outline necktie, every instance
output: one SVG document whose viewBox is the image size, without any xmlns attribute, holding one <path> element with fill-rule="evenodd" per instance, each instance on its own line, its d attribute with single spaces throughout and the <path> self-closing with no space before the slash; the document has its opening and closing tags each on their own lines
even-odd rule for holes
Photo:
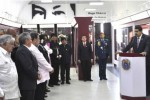
<svg viewBox="0 0 150 100">
<path fill-rule="evenodd" d="M 138 36 L 137 39 L 137 49 L 139 46 L 140 40 Z"/>
<path fill-rule="evenodd" d="M 86 47 L 86 43 L 84 41 L 83 46 Z"/>
</svg>

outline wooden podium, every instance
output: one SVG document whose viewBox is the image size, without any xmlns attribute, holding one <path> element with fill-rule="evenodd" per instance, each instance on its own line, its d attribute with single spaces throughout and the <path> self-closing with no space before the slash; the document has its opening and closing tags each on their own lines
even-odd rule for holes
<svg viewBox="0 0 150 100">
<path fill-rule="evenodd" d="M 130 53 L 121 53 L 118 55 L 120 55 L 119 59 L 120 75 L 120 89 L 121 97 L 122 99 L 131 100 L 148 100 L 147 98 L 146 87 L 147 89 L 146 82 L 146 57 L 141 55 L 142 54 Z"/>
</svg>

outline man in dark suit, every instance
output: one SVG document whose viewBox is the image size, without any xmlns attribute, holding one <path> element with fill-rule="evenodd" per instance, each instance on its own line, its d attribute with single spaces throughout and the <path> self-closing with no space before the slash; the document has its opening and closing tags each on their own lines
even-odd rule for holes
<svg viewBox="0 0 150 100">
<path fill-rule="evenodd" d="M 91 69 L 92 63 L 91 65 L 92 59 L 92 51 L 91 44 L 86 41 L 86 36 L 82 36 L 82 41 L 83 42 L 79 43 L 78 50 L 78 62 L 82 64 L 81 65 L 83 76 L 83 80 L 86 81 L 93 81 L 91 78 Z"/>
<path fill-rule="evenodd" d="M 138 26 L 135 26 L 135 36 L 133 36 L 131 40 L 127 46 L 126 46 L 124 50 L 123 48 L 123 52 L 126 52 L 132 48 L 133 48 L 133 52 L 136 53 L 140 53 L 144 55 L 147 55 L 145 54 L 149 52 L 148 51 L 149 47 L 148 48 L 149 40 L 149 36 L 142 33 L 142 27 L 140 25 L 136 25 Z"/>
<path fill-rule="evenodd" d="M 37 83 L 37 79 L 41 78 L 40 77 L 38 74 L 38 66 L 36 58 L 32 55 L 28 48 L 31 46 L 32 41 L 29 33 L 23 33 L 19 36 L 19 40 L 20 46 L 19 45 L 18 49 L 16 53 L 16 63 L 18 74 L 18 78 L 19 86 L 21 94 L 21 100 L 34 100 L 35 91 Z"/>
<path fill-rule="evenodd" d="M 149 47 L 150 45 L 150 38 L 149 36 L 142 33 L 142 27 L 140 25 L 136 25 L 138 26 L 135 26 L 135 36 L 133 36 L 131 40 L 124 50 L 123 51 L 123 52 L 127 52 L 127 51 L 131 49 L 129 48 L 133 48 L 133 52 L 135 53 L 139 53 L 145 56 L 146 56 L 146 77 L 147 75 L 146 79 L 147 91 L 146 89 L 147 95 L 150 95 L 150 78 L 147 76 L 150 76 L 150 61 L 149 63 L 150 59 L 150 51 L 149 53 L 150 49 Z"/>
<path fill-rule="evenodd" d="M 107 80 L 106 75 L 106 66 L 109 53 L 108 39 L 105 39 L 105 34 L 104 33 L 100 33 L 100 37 L 96 42 L 95 48 L 96 52 L 97 60 L 98 58 L 99 70 L 99 75 L 101 81 L 103 78 L 103 80 Z"/>
<path fill-rule="evenodd" d="M 51 37 L 50 47 L 53 51 L 53 52 L 51 55 L 50 53 L 51 63 L 54 69 L 54 73 L 52 73 L 50 78 L 49 85 L 58 85 L 56 86 L 61 85 L 57 82 L 59 81 L 59 65 L 60 61 L 59 50 L 59 45 L 57 41 L 57 35 L 56 34 L 52 34 Z"/>
<path fill-rule="evenodd" d="M 64 76 L 66 73 L 66 84 L 70 84 L 69 79 L 70 75 L 69 77 L 70 73 L 70 69 L 71 57 L 71 48 L 69 44 L 67 44 L 67 42 L 66 38 L 61 38 L 62 45 L 61 43 L 60 47 L 59 51 L 60 49 L 61 60 L 60 58 L 61 68 L 61 79 L 62 83 L 60 84 L 64 84 L 64 82 L 65 76 Z"/>
</svg>

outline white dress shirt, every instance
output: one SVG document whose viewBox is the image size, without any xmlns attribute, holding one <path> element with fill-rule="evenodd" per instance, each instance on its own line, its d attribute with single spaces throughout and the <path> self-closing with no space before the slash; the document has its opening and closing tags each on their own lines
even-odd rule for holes
<svg viewBox="0 0 150 100">
<path fill-rule="evenodd" d="M 5 99 L 9 99 L 18 98 L 20 97 L 20 93 L 18 85 L 18 74 L 16 68 L 16 67 L 10 56 L 10 53 L 9 53 L 4 49 L 0 47 L 0 87 L 2 90 L 0 91 L 3 91 L 5 95 Z"/>
<path fill-rule="evenodd" d="M 32 44 L 30 48 L 29 49 L 31 52 L 35 57 L 38 63 L 38 69 L 40 76 L 41 74 L 41 79 L 39 80 L 37 80 L 37 84 L 45 82 L 45 81 L 50 79 L 49 71 L 50 73 L 53 69 L 51 65 L 51 64 L 48 63 L 41 52 L 39 51 L 37 47 Z"/>
<path fill-rule="evenodd" d="M 142 33 L 140 37 L 138 37 L 140 43 L 142 37 Z"/>
</svg>

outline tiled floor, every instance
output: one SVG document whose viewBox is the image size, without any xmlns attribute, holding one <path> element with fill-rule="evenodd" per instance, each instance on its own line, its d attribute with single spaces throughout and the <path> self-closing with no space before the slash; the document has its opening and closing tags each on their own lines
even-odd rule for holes
<svg viewBox="0 0 150 100">
<path fill-rule="evenodd" d="M 113 68 L 108 68 L 107 71 L 107 76 L 108 80 L 106 81 L 102 80 L 102 81 L 99 80 L 98 73 L 98 65 L 94 65 L 92 69 L 92 77 L 93 81 L 91 82 L 89 82 L 79 81 L 77 75 L 76 70 L 75 68 L 71 68 L 71 83 L 70 85 L 66 84 L 58 86 L 55 86 L 51 88 L 51 92 L 48 93 L 48 98 L 45 100 L 122 100 L 120 99 L 119 84 L 119 79 L 117 71 Z M 113 74 L 114 73 L 116 74 Z"/>
</svg>

